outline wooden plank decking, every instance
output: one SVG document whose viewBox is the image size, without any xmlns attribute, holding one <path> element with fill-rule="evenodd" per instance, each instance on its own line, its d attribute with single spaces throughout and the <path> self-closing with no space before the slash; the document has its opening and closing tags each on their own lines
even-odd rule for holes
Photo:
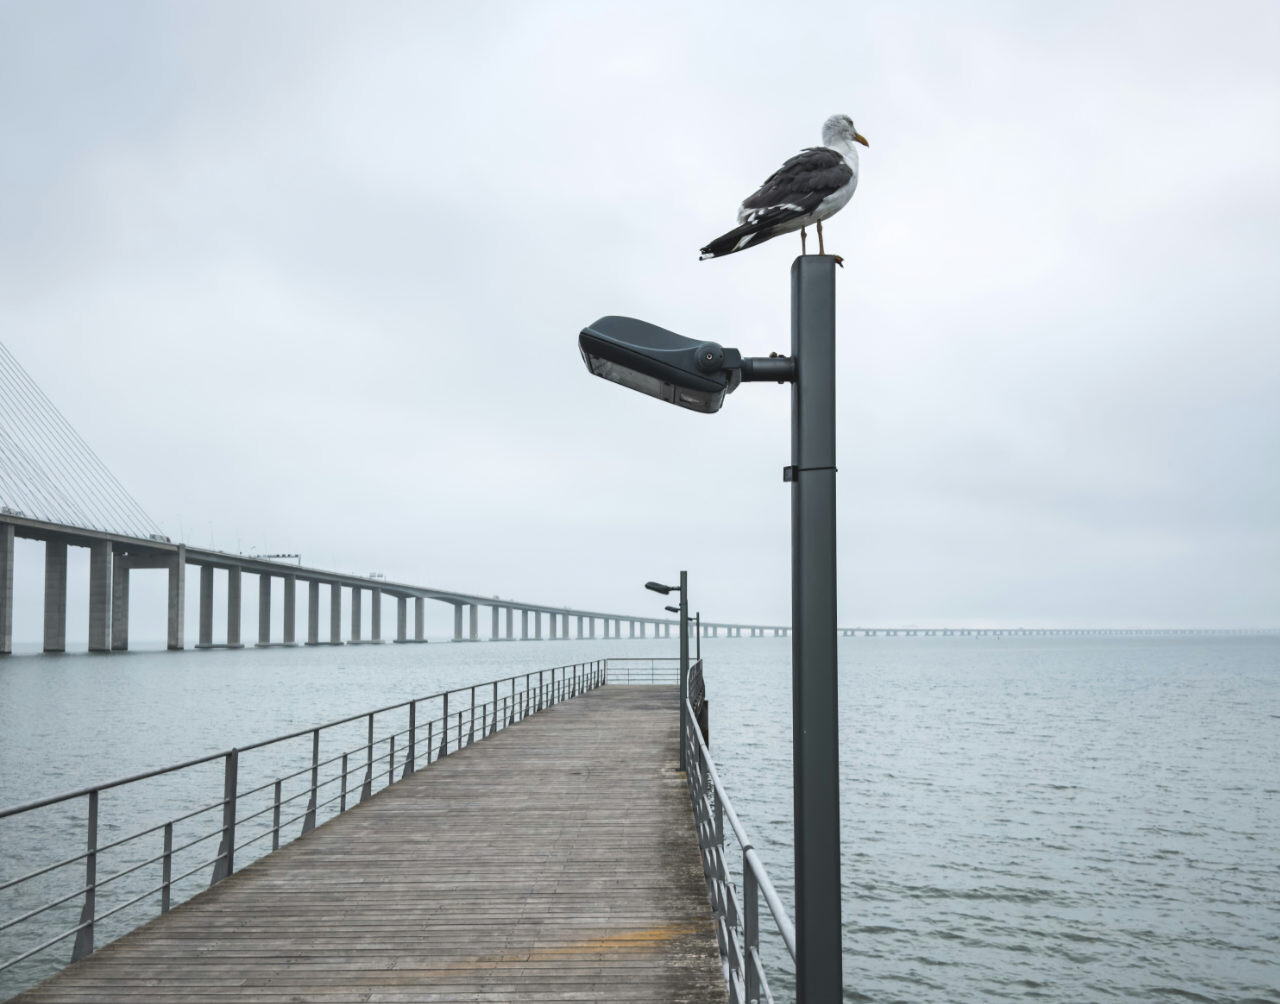
<svg viewBox="0 0 1280 1004">
<path fill-rule="evenodd" d="M 432 765 L 14 999 L 21 1002 L 156 1001 L 723 1001 L 726 996 L 685 784 L 676 764 L 677 704 L 676 688 L 607 686 L 555 706 Z"/>
</svg>

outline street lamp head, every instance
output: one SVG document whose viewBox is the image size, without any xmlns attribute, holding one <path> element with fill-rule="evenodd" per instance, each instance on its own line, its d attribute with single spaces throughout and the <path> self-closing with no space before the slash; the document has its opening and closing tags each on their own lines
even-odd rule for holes
<svg viewBox="0 0 1280 1004">
<path fill-rule="evenodd" d="M 701 413 L 714 413 L 720 409 L 725 395 L 733 391 L 741 381 L 740 355 L 736 349 L 725 349 L 717 343 L 694 340 L 641 320 L 620 316 L 605 316 L 580 331 L 579 345 L 585 364 L 591 373 L 661 400 Z"/>
<path fill-rule="evenodd" d="M 666 595 L 673 591 L 677 591 L 680 587 L 668 586 L 654 581 L 650 581 L 645 583 L 645 588 L 652 591 Z"/>
<path fill-rule="evenodd" d="M 677 606 L 667 605 L 664 609 L 669 612 L 679 614 L 681 609 Z"/>
</svg>

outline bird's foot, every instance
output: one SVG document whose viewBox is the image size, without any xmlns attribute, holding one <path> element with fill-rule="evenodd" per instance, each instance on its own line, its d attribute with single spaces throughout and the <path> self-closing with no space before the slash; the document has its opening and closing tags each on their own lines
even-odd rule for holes
<svg viewBox="0 0 1280 1004">
<path fill-rule="evenodd" d="M 844 260 L 841 256 L 837 255 L 832 255 L 835 264 L 843 268 L 844 264 Z"/>
</svg>

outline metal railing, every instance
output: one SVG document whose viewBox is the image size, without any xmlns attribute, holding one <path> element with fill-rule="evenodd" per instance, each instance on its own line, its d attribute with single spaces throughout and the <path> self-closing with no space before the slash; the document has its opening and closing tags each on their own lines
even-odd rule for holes
<svg viewBox="0 0 1280 1004">
<path fill-rule="evenodd" d="M 609 684 L 632 685 L 643 684 L 664 685 L 679 684 L 679 658 L 669 657 L 631 657 L 604 659 L 606 672 L 605 682 Z"/>
<path fill-rule="evenodd" d="M 58 817 L 48 829 L 34 822 L 29 832 L 64 835 L 68 826 L 82 832 L 85 850 L 0 881 L 0 895 L 10 902 L 0 905 L 0 935 L 7 943 L 19 930 L 43 927 L 34 945 L 0 963 L 0 974 L 25 962 L 47 970 L 35 957 L 74 936 L 72 963 L 95 951 L 95 933 L 107 919 L 158 898 L 159 913 L 235 872 L 238 852 L 253 860 L 272 851 L 414 771 L 563 700 L 605 684 L 606 666 L 603 660 L 546 669 L 436 693 L 241 747 L 0 810 L 0 821 L 49 809 Z M 172 780 L 176 772 L 205 768 L 204 783 L 216 783 L 216 765 L 221 760 L 222 790 L 219 800 L 119 837 L 120 826 L 100 828 L 99 812 L 104 793 L 119 795 L 130 823 L 156 811 L 154 805 L 130 805 L 127 793 L 142 782 Z M 28 865 L 56 840 L 25 848 L 6 847 L 5 867 Z M 308 738 L 310 750 L 280 751 L 277 745 Z M 98 876 L 105 856 L 119 860 L 111 875 Z M 103 944 L 142 922 L 115 925 Z M 159 884 L 148 885 L 142 877 L 150 867 L 159 870 Z M 100 904 L 100 894 L 109 892 L 123 902 Z M 50 973 L 33 968 L 20 976 L 40 978 Z M 220 812 L 220 824 L 209 830 L 209 814 Z M 83 814 L 65 811 L 83 798 Z M 251 752 L 269 762 L 252 764 Z M 79 921 L 58 931 L 76 913 Z M 47 918 L 65 914 L 61 925 Z M 208 883 L 198 876 L 210 868 Z"/>
<path fill-rule="evenodd" d="M 701 661 L 691 665 L 684 741 L 689 792 L 693 808 L 696 832 L 715 921 L 718 943 L 731 1004 L 756 1004 L 773 1001 L 759 947 L 759 900 L 763 897 L 794 965 L 796 957 L 796 930 L 720 781 L 698 719 L 705 693 Z M 742 900 L 729 870 L 726 854 L 726 818 L 741 855 Z"/>
</svg>

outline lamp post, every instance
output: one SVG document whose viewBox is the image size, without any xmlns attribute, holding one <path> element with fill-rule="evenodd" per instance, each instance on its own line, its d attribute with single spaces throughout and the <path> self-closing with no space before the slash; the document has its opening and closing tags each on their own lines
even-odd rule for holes
<svg viewBox="0 0 1280 1004">
<path fill-rule="evenodd" d="M 678 609 L 680 628 L 680 730 L 678 746 L 679 752 L 679 767 L 683 772 L 686 768 L 684 741 L 687 726 L 688 668 L 689 660 L 687 602 L 687 572 L 683 570 L 680 573 L 680 583 L 678 587 L 664 585 L 654 581 L 647 582 L 645 588 L 666 595 L 678 589 L 680 596 Z"/>
<path fill-rule="evenodd" d="M 633 318 L 606 316 L 581 331 L 578 345 L 590 373 L 691 410 L 712 414 L 741 382 L 766 380 L 792 383 L 792 461 L 783 474 L 792 494 L 793 757 L 797 951 L 797 1000 L 806 1004 L 842 999 L 838 744 L 836 650 L 835 369 L 835 257 L 824 255 L 801 255 L 791 268 L 791 357 L 744 358 L 738 350 L 686 337 Z"/>
<path fill-rule="evenodd" d="M 700 611 L 686 618 L 694 623 L 694 634 L 696 650 L 693 661 L 697 662 L 701 660 L 700 642 L 701 638 L 700 616 Z M 667 606 L 664 609 L 672 613 L 679 613 L 679 607 Z"/>
</svg>

